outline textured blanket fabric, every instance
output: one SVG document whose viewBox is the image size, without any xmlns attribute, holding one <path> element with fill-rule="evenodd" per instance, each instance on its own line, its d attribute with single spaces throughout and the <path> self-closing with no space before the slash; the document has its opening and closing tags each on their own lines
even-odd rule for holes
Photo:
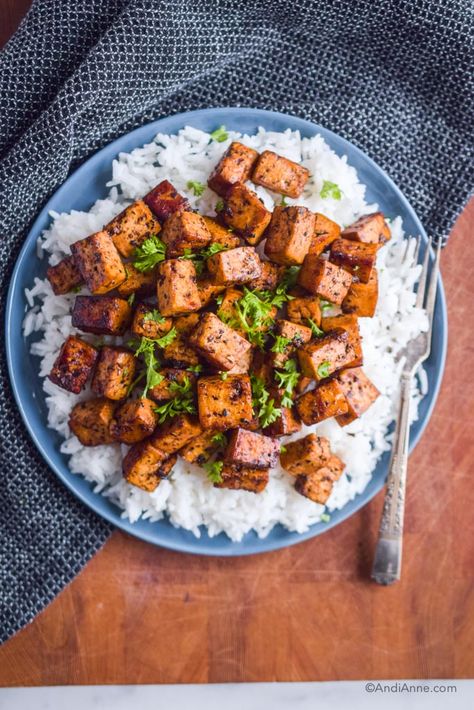
<svg viewBox="0 0 474 710">
<path fill-rule="evenodd" d="M 473 126 L 469 47 L 470 5 L 462 0 L 261 0 L 35 0 L 30 12 L 0 57 L 0 256 L 3 311 L 9 275 L 29 225 L 45 201 L 79 163 L 110 140 L 136 126 L 165 115 L 200 107 L 237 105 L 276 109 L 313 120 L 348 138 L 374 158 L 406 193 L 430 233 L 445 236 L 468 196 L 472 175 L 470 132 Z M 0 394 L 0 494 L 3 508 L 0 525 L 0 639 L 5 639 L 35 616 L 66 585 L 109 535 L 110 528 L 79 504 L 60 484 L 38 456 L 23 427 L 12 398 L 2 354 Z"/>
</svg>

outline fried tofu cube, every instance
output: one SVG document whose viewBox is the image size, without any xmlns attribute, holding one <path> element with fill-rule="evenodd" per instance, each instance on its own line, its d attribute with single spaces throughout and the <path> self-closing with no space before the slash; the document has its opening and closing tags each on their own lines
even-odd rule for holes
<svg viewBox="0 0 474 710">
<path fill-rule="evenodd" d="M 177 386 L 181 386 L 185 385 L 189 382 L 194 387 L 196 380 L 196 374 L 185 369 L 171 368 L 161 368 L 160 373 L 164 378 L 161 382 L 150 389 L 149 394 L 155 401 L 160 402 L 166 401 L 175 398 L 179 393 Z"/>
<path fill-rule="evenodd" d="M 347 331 L 342 330 L 332 331 L 324 336 L 312 341 L 301 348 L 297 352 L 301 370 L 304 376 L 309 377 L 318 381 L 326 378 L 338 370 L 348 366 L 355 359 L 356 355 Z"/>
<path fill-rule="evenodd" d="M 347 402 L 348 408 L 348 412 L 336 417 L 337 421 L 341 426 L 345 426 L 361 416 L 371 405 L 376 400 L 380 393 L 375 386 L 365 374 L 361 368 L 347 369 L 338 375 L 337 379 Z"/>
<path fill-rule="evenodd" d="M 80 286 L 83 282 L 83 278 L 81 273 L 76 265 L 73 256 L 67 256 L 54 266 L 50 266 L 47 270 L 46 275 L 51 285 L 55 295 L 62 295 L 67 293 Z"/>
<path fill-rule="evenodd" d="M 126 274 L 126 278 L 117 288 L 119 295 L 124 298 L 128 298 L 133 293 L 143 296 L 149 296 L 155 293 L 156 286 L 157 274 L 156 269 L 146 272 L 142 272 L 135 268 L 130 262 L 125 265 Z"/>
<path fill-rule="evenodd" d="M 208 305 L 221 293 L 225 290 L 225 284 L 216 284 L 211 277 L 202 277 L 197 282 L 197 287 L 202 308 Z"/>
<path fill-rule="evenodd" d="M 309 177 L 309 171 L 302 166 L 271 151 L 266 150 L 262 152 L 257 161 L 254 168 L 251 179 L 256 184 L 292 198 L 296 198 L 300 196 Z"/>
<path fill-rule="evenodd" d="M 170 331 L 173 324 L 172 319 L 163 317 L 153 305 L 144 302 L 138 304 L 135 308 L 131 328 L 132 333 L 139 337 L 145 337 L 153 339 L 160 338 Z"/>
<path fill-rule="evenodd" d="M 331 302 L 340 305 L 344 299 L 352 282 L 352 277 L 347 271 L 320 257 L 314 254 L 308 254 L 305 258 L 301 269 L 298 275 L 298 284 L 311 293 Z"/>
<path fill-rule="evenodd" d="M 271 360 L 274 368 L 282 368 L 294 352 L 300 347 L 311 340 L 312 336 L 312 332 L 310 328 L 284 319 L 281 319 L 276 322 L 275 335 L 275 341 L 272 347 Z"/>
<path fill-rule="evenodd" d="M 280 444 L 271 437 L 244 429 L 238 428 L 231 433 L 224 455 L 224 463 L 232 465 L 241 465 L 247 467 L 259 469 L 266 469 L 277 465 L 280 449 Z"/>
<path fill-rule="evenodd" d="M 110 424 L 110 433 L 113 439 L 125 444 L 131 445 L 141 441 L 152 434 L 158 423 L 158 415 L 155 411 L 156 403 L 150 399 L 143 397 L 138 399 L 127 401 L 116 409 L 114 416 Z"/>
<path fill-rule="evenodd" d="M 254 376 L 262 380 L 267 388 L 273 383 L 273 367 L 267 352 L 256 348 L 252 357 L 251 369 Z"/>
<path fill-rule="evenodd" d="M 233 233 L 232 229 L 228 229 L 219 224 L 214 218 L 207 216 L 202 217 L 211 235 L 211 243 L 216 243 L 231 249 L 238 247 L 240 244 L 240 238 Z"/>
<path fill-rule="evenodd" d="M 192 440 L 179 451 L 179 455 L 185 460 L 190 463 L 202 465 L 208 461 L 220 447 L 220 443 L 218 438 L 215 437 L 220 435 L 214 431 L 206 431 Z"/>
<path fill-rule="evenodd" d="M 222 210 L 220 216 L 226 226 L 231 228 L 248 243 L 252 245 L 258 244 L 263 237 L 263 234 L 269 223 L 271 218 L 271 212 L 268 211 L 255 193 L 244 185 L 239 183 L 232 186 L 229 190 Z"/>
<path fill-rule="evenodd" d="M 162 223 L 172 214 L 179 211 L 190 211 L 191 207 L 187 199 L 178 193 L 172 184 L 168 180 L 163 180 L 144 197 L 143 200 L 151 210 L 159 221 Z"/>
<path fill-rule="evenodd" d="M 154 448 L 167 456 L 169 456 L 177 452 L 192 440 L 201 435 L 203 430 L 196 417 L 187 414 L 183 414 L 168 420 L 165 424 L 159 425 L 148 441 Z"/>
<path fill-rule="evenodd" d="M 342 389 L 336 379 L 327 382 L 323 383 L 299 397 L 296 402 L 296 408 L 299 415 L 304 424 L 309 426 L 334 416 L 347 414 L 348 408 L 347 402 Z"/>
<path fill-rule="evenodd" d="M 225 197 L 231 186 L 237 183 L 243 183 L 249 180 L 254 164 L 258 157 L 257 151 L 238 142 L 234 141 L 230 145 L 218 163 L 213 170 L 208 180 L 208 186 L 220 196 Z"/>
<path fill-rule="evenodd" d="M 320 213 L 315 213 L 315 221 L 314 230 L 310 247 L 308 253 L 319 255 L 334 241 L 341 236 L 341 228 L 337 223 Z"/>
<path fill-rule="evenodd" d="M 271 424 L 264 429 L 263 433 L 269 436 L 277 437 L 288 436 L 301 430 L 301 421 L 292 408 L 283 407 L 276 402 L 281 411 L 281 415 Z"/>
<path fill-rule="evenodd" d="M 196 328 L 200 321 L 201 317 L 201 313 L 190 313 L 192 314 L 183 315 L 178 317 L 174 319 L 173 323 L 178 333 L 184 335 L 189 336 L 192 331 Z"/>
<path fill-rule="evenodd" d="M 278 284 L 282 277 L 284 272 L 284 267 L 267 261 L 261 261 L 260 265 L 261 267 L 261 272 L 260 276 L 248 282 L 247 287 L 252 290 L 260 290 L 273 291 L 277 288 Z"/>
<path fill-rule="evenodd" d="M 201 307 L 197 285 L 196 272 L 193 263 L 189 260 L 172 259 L 164 261 L 160 264 L 158 270 L 157 289 L 158 309 L 163 316 L 173 316 L 195 311 L 199 310 Z"/>
<path fill-rule="evenodd" d="M 69 336 L 63 344 L 48 377 L 53 383 L 66 390 L 75 394 L 79 394 L 84 387 L 91 374 L 98 357 L 98 352 L 96 348 L 75 336 Z"/>
<path fill-rule="evenodd" d="M 350 344 L 354 351 L 354 360 L 346 364 L 345 367 L 358 367 L 363 364 L 363 356 L 360 332 L 357 315 L 351 314 L 344 314 L 330 317 L 323 317 L 321 321 L 321 328 L 326 333 L 339 329 L 347 331 Z"/>
<path fill-rule="evenodd" d="M 212 366 L 225 371 L 231 370 L 239 364 L 240 360 L 244 358 L 252 348 L 251 344 L 234 330 L 221 321 L 214 313 L 204 313 L 196 328 L 189 337 L 189 341 L 199 354 L 207 360 Z"/>
<path fill-rule="evenodd" d="M 163 350 L 163 357 L 166 365 L 173 368 L 184 369 L 191 367 L 194 367 L 200 364 L 200 360 L 198 355 L 188 342 L 187 336 L 183 334 L 178 334 L 171 343 L 168 344 Z"/>
<path fill-rule="evenodd" d="M 127 329 L 131 320 L 132 311 L 130 306 L 126 300 L 111 296 L 77 296 L 74 305 L 72 312 L 72 326 L 82 331 L 96 334 L 111 335 L 123 335 Z"/>
<path fill-rule="evenodd" d="M 151 492 L 155 490 L 161 481 L 169 475 L 177 459 L 176 455 L 165 457 L 163 453 L 154 448 L 146 439 L 132 446 L 123 460 L 122 465 L 123 474 L 125 478 L 129 483 L 146 491 Z"/>
<path fill-rule="evenodd" d="M 376 244 L 351 241 L 346 239 L 338 239 L 332 243 L 330 251 L 330 261 L 335 264 L 341 267 L 351 274 L 355 276 L 363 283 L 368 283 L 374 268 L 375 268 L 378 248 Z"/>
<path fill-rule="evenodd" d="M 70 414 L 69 422 L 69 426 L 74 435 L 78 438 L 82 445 L 87 446 L 95 446 L 109 444 L 115 442 L 110 432 L 110 426 L 114 415 L 115 403 L 103 398 L 99 398 L 78 403 L 73 408 Z"/>
<path fill-rule="evenodd" d="M 250 379 L 248 375 L 229 375 L 223 381 L 220 376 L 212 376 L 200 377 L 197 384 L 199 419 L 203 429 L 212 429 L 218 431 L 223 431 L 240 427 L 246 427 L 254 422 Z"/>
<path fill-rule="evenodd" d="M 295 323 L 307 324 L 311 321 L 318 326 L 320 325 L 321 319 L 320 299 L 316 296 L 310 295 L 295 295 L 287 304 L 287 311 L 288 319 Z"/>
<path fill-rule="evenodd" d="M 310 475 L 326 464 L 331 456 L 330 445 L 329 440 L 312 433 L 300 439 L 285 444 L 284 450 L 280 455 L 280 462 L 283 468 L 293 476 L 306 475 Z"/>
<path fill-rule="evenodd" d="M 375 313 L 378 299 L 378 277 L 376 268 L 374 267 L 367 283 L 363 283 L 358 281 L 353 281 L 346 296 L 342 302 L 341 307 L 344 313 L 352 313 L 360 317 L 373 317 Z"/>
<path fill-rule="evenodd" d="M 120 400 L 125 398 L 132 383 L 135 375 L 137 361 L 134 354 L 124 348 L 105 346 L 101 348 L 95 371 L 91 385 L 92 391 L 96 394 L 112 400 Z"/>
<path fill-rule="evenodd" d="M 152 235 L 157 235 L 161 228 L 159 223 L 146 203 L 142 200 L 138 200 L 124 210 L 103 228 L 111 237 L 116 248 L 121 255 L 128 258 L 132 256 L 136 248 Z"/>
<path fill-rule="evenodd" d="M 253 354 L 254 347 L 252 345 L 242 356 L 235 365 L 231 369 L 226 372 L 229 374 L 245 374 L 249 372 L 252 364 Z"/>
<path fill-rule="evenodd" d="M 261 274 L 261 261 L 256 251 L 253 247 L 239 247 L 224 252 L 220 252 L 211 256 L 207 260 L 207 267 L 215 282 L 221 284 L 232 284 L 247 283 L 253 279 L 258 278 Z"/>
<path fill-rule="evenodd" d="M 167 258 L 173 258 L 184 255 L 188 250 L 201 249 L 207 246 L 211 241 L 211 235 L 204 220 L 199 214 L 192 212 L 180 211 L 172 214 L 165 222 L 160 236 L 162 240 L 166 245 L 166 252 Z"/>
<path fill-rule="evenodd" d="M 224 465 L 221 471 L 221 481 L 214 483 L 214 487 L 219 488 L 225 488 L 235 490 L 244 490 L 249 492 L 258 493 L 264 490 L 269 480 L 269 471 L 264 469 L 260 469 L 248 467 L 228 465 Z"/>
<path fill-rule="evenodd" d="M 77 241 L 71 245 L 71 250 L 75 263 L 81 274 L 88 288 L 92 294 L 103 294 L 114 289 L 122 283 L 126 277 L 125 267 L 110 235 L 104 230 Z"/>
<path fill-rule="evenodd" d="M 325 504 L 329 497 L 332 491 L 334 481 L 338 480 L 342 474 L 345 467 L 344 463 L 337 456 L 331 456 L 324 466 L 319 469 L 315 474 L 298 476 L 295 482 L 295 488 L 297 492 L 317 503 L 321 504 Z"/>
<path fill-rule="evenodd" d="M 341 236 L 345 239 L 366 243 L 376 244 L 380 246 L 386 243 L 391 237 L 390 229 L 386 223 L 382 211 L 360 217 L 357 221 L 343 230 Z"/>
<path fill-rule="evenodd" d="M 301 206 L 276 206 L 266 233 L 265 254 L 271 261 L 285 265 L 297 265 L 302 264 L 309 250 L 313 236 L 315 215 L 309 210 Z"/>
</svg>

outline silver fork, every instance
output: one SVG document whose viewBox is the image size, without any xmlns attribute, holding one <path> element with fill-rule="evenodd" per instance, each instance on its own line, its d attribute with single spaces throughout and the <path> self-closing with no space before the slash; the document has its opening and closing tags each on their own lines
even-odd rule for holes
<svg viewBox="0 0 474 710">
<path fill-rule="evenodd" d="M 425 308 L 429 321 L 428 331 L 419 335 L 409 342 L 401 354 L 405 361 L 401 377 L 400 407 L 394 437 L 382 515 L 372 572 L 372 578 L 379 584 L 388 585 L 400 579 L 401 571 L 403 532 L 410 422 L 410 397 L 412 381 L 419 366 L 429 356 L 431 348 L 432 330 L 442 239 L 437 242 L 434 261 L 428 281 L 429 259 L 432 243 L 430 238 L 426 248 L 416 296 L 416 306 Z M 420 240 L 418 240 L 415 256 L 417 261 L 419 250 Z"/>
</svg>

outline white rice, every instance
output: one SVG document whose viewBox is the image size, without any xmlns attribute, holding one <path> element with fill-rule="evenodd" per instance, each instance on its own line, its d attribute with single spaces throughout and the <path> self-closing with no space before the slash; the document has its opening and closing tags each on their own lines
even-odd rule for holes
<svg viewBox="0 0 474 710">
<path fill-rule="evenodd" d="M 364 370 L 381 392 L 381 396 L 361 418 L 343 429 L 333 419 L 308 428 L 281 442 L 301 437 L 313 431 L 330 439 L 332 450 L 346 462 L 346 471 L 335 485 L 326 507 L 304 498 L 294 490 L 292 477 L 280 467 L 272 470 L 268 487 L 260 494 L 214 488 L 201 468 L 179 459 L 169 480 L 163 481 L 153 493 L 147 493 L 125 482 L 121 475 L 121 447 L 117 445 L 86 448 L 71 434 L 68 425 L 69 412 L 77 401 L 92 396 L 88 390 L 78 397 L 61 389 L 46 379 L 62 342 L 72 332 L 70 310 L 76 295 L 54 296 L 47 280 L 36 279 L 26 295 L 30 309 L 24 320 L 25 337 L 39 330 L 42 337 L 31 344 L 31 353 L 40 357 L 39 365 L 48 407 L 48 424 L 65 438 L 60 450 L 69 456 L 70 471 L 82 475 L 123 510 L 122 515 L 133 522 L 141 517 L 156 521 L 166 514 L 173 526 L 180 526 L 200 536 L 200 526 L 206 526 L 210 537 L 224 531 L 233 541 L 239 541 L 252 528 L 263 538 L 279 522 L 291 531 L 302 533 L 332 511 L 343 507 L 366 487 L 381 455 L 390 448 L 387 430 L 394 418 L 402 364 L 396 357 L 409 339 L 427 328 L 426 315 L 414 305 L 413 287 L 419 276 L 419 267 L 403 257 L 405 250 L 401 218 L 391 220 L 392 240 L 378 253 L 379 301 L 375 317 L 360 319 L 364 356 Z M 301 139 L 299 132 L 267 132 L 261 128 L 255 136 L 243 136 L 232 131 L 224 143 L 211 142 L 208 134 L 190 126 L 173 136 L 158 134 L 153 142 L 115 159 L 108 197 L 95 203 L 89 212 L 51 213 L 52 223 L 39 240 L 38 253 L 41 258 L 46 251 L 50 264 L 56 264 L 69 250 L 71 243 L 98 230 L 130 202 L 140 197 L 165 177 L 181 192 L 186 194 L 193 208 L 204 214 L 212 214 L 218 197 L 208 189 L 198 199 L 186 187 L 190 179 L 206 184 L 209 173 L 231 141 L 237 139 L 259 150 L 271 149 L 306 166 L 312 176 L 301 199 L 287 201 L 289 205 L 297 203 L 324 214 L 345 226 L 361 214 L 377 210 L 377 205 L 365 203 L 365 189 L 345 157 L 338 157 L 319 136 Z M 341 200 L 319 197 L 324 179 L 336 182 L 344 193 Z M 261 187 L 253 187 L 270 210 L 282 198 Z M 413 419 L 422 395 L 418 387 L 413 388 Z M 413 238 L 409 247 L 411 256 L 415 247 Z M 94 336 L 83 336 L 92 343 Z"/>
</svg>

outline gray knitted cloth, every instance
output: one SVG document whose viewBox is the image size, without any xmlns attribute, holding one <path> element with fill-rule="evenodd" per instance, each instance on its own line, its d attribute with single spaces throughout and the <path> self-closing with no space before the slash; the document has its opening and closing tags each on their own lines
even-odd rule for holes
<svg viewBox="0 0 474 710">
<path fill-rule="evenodd" d="M 348 138 L 374 158 L 403 189 L 431 234 L 445 235 L 468 197 L 472 174 L 469 134 L 473 124 L 472 108 L 469 4 L 462 0 L 252 0 L 34 0 L 32 9 L 0 57 L 0 226 L 1 310 L 13 265 L 28 228 L 41 206 L 77 165 L 103 145 L 132 128 L 156 118 L 194 108 L 237 105 L 274 109 L 311 119 Z M 1 498 L 0 547 L 0 639 L 4 640 L 28 622 L 68 583 L 106 539 L 111 528 L 79 504 L 46 467 L 27 436 L 13 401 L 2 353 L 0 379 L 0 494 Z"/>
</svg>

